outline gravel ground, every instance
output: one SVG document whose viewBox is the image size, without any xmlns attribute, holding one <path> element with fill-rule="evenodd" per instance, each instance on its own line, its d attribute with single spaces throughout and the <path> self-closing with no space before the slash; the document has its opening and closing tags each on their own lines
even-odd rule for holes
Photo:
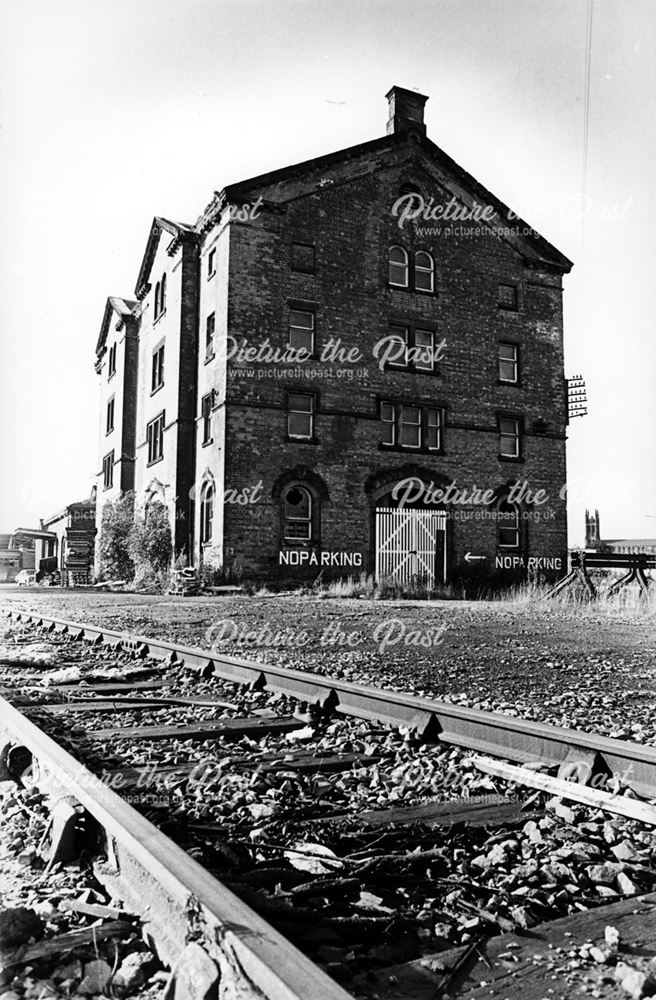
<svg viewBox="0 0 656 1000">
<path fill-rule="evenodd" d="M 2 587 L 0 591 L 0 607 L 36 611 L 58 617 L 210 648 L 228 654 L 329 674 L 362 683 L 408 691 L 611 736 L 656 745 L 656 618 L 653 610 L 632 614 L 590 608 L 462 602 L 383 602 L 358 599 L 325 600 L 299 597 L 225 597 L 177 599 L 139 595 Z"/>
<path fill-rule="evenodd" d="M 62 935 L 77 934 L 94 927 L 98 935 L 109 921 L 66 909 L 69 903 L 114 904 L 94 878 L 88 859 L 48 867 L 36 845 L 46 840 L 48 809 L 47 800 L 36 787 L 21 787 L 10 781 L 1 781 L 0 786 L 0 997 L 4 1000 L 47 1000 L 78 995 L 107 995 L 118 999 L 137 997 L 141 1000 L 160 1000 L 169 977 L 140 939 L 139 925 L 135 922 L 133 936 L 125 932 L 109 939 L 55 946 Z M 52 952 L 26 960 L 21 959 L 25 948 L 40 942 L 53 944 Z"/>
<path fill-rule="evenodd" d="M 469 942 L 480 934 L 517 929 L 653 888 L 655 883 L 656 841 L 652 830 L 581 807 L 566 807 L 477 774 L 462 751 L 437 747 L 413 748 L 400 734 L 358 720 L 340 720 L 308 726 L 292 739 L 268 736 L 259 740 L 184 742 L 151 745 L 119 741 L 111 746 L 115 760 L 138 767 L 170 765 L 183 761 L 211 761 L 219 770 L 197 790 L 178 782 L 167 786 L 168 806 L 144 811 L 333 975 L 358 993 L 362 974 L 385 982 L 384 967 Z M 378 652 L 386 683 L 395 687 L 406 664 L 418 660 L 424 677 L 451 675 L 453 653 L 443 659 L 443 647 L 451 632 L 466 625 L 470 633 L 490 625 L 490 610 L 460 606 L 445 624 L 445 607 L 390 607 L 360 602 L 256 601 L 229 601 L 230 619 L 268 638 L 285 628 L 286 648 L 258 645 L 256 654 L 292 665 L 334 670 L 354 680 L 380 681 L 380 674 L 366 673 L 361 664 Z M 363 828 L 357 817 L 363 809 L 413 804 L 438 795 L 439 799 L 484 795 L 491 792 L 509 793 L 537 815 L 494 829 Z M 260 757 L 301 747 L 314 754 L 350 752 L 372 758 L 370 763 L 318 779 L 296 772 L 291 753 L 289 768 L 269 775 L 258 769 L 239 774 L 238 761 L 254 754 Z M 129 657 L 64 642 L 49 658 L 47 639 L 38 653 L 44 663 L 30 672 L 41 681 L 60 668 L 61 659 L 88 678 L 96 671 L 131 670 Z M 411 645 L 380 651 L 356 648 L 340 652 L 320 643 L 327 624 L 338 622 L 343 635 L 363 634 L 380 627 L 377 642 L 397 618 L 408 631 L 439 638 L 429 647 Z M 219 681 L 194 682 L 193 693 L 232 700 L 241 712 L 255 710 L 291 714 L 292 704 L 279 696 L 236 689 Z M 72 725 L 49 717 L 50 732 L 61 730 L 86 760 L 112 765 L 105 746 L 95 746 L 93 718 L 80 712 Z M 158 614 L 177 616 L 165 633 L 193 645 L 201 641 L 199 608 L 162 601 L 150 604 Z M 98 718 L 101 726 L 191 719 L 188 708 L 165 709 L 138 715 L 128 711 Z M 160 636 L 166 631 L 160 621 L 128 622 L 124 598 L 112 627 Z M 506 653 L 506 679 L 519 680 L 516 647 Z M 508 628 L 508 609 L 495 609 L 496 643 Z M 252 655 L 252 641 L 244 635 L 230 652 Z M 190 681 L 182 673 L 163 693 L 183 692 Z M 27 674 L 17 663 L 4 671 L 4 681 Z M 346 817 L 317 825 L 316 818 L 346 811 Z M 227 626 L 215 617 L 208 641 Z M 311 641 L 301 644 L 298 630 L 312 630 Z M 448 774 L 464 776 L 457 788 L 449 785 Z M 471 655 L 466 662 L 471 674 L 480 665 Z M 234 714 L 223 709 L 208 713 L 218 718 Z M 594 966 L 596 959 L 583 955 L 584 967 Z M 556 656 L 548 668 L 558 677 Z M 585 663 L 599 657 L 588 649 Z M 33 656 L 26 645 L 18 655 Z M 180 613 L 196 617 L 181 623 Z M 509 700 L 505 710 L 518 710 Z"/>
</svg>

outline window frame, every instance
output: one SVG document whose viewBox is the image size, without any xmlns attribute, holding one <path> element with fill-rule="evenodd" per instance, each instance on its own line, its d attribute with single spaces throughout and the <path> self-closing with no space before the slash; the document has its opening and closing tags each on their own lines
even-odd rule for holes
<svg viewBox="0 0 656 1000">
<path fill-rule="evenodd" d="M 216 314 L 214 310 L 207 315 L 205 325 L 205 363 L 207 363 L 215 358 Z M 209 334 L 210 326 L 212 331 L 210 336 Z"/>
<path fill-rule="evenodd" d="M 519 345 L 515 342 L 500 339 L 497 343 L 497 375 L 499 384 L 508 385 L 520 385 L 519 368 Z M 514 379 L 509 379 L 502 377 L 502 363 L 510 364 L 514 364 Z M 513 348 L 514 354 L 514 359 L 504 358 L 501 357 L 501 348 Z"/>
<path fill-rule="evenodd" d="M 442 372 L 439 364 L 435 359 L 436 346 L 435 345 L 436 337 L 439 332 L 431 321 L 406 322 L 394 319 L 388 324 L 389 336 L 394 336 L 396 332 L 403 332 L 406 348 L 406 354 L 405 361 L 387 361 L 384 370 L 402 371 L 414 374 L 434 376 L 439 376 Z M 420 350 L 416 342 L 418 333 L 430 335 L 431 341 L 431 367 L 422 367 L 416 359 L 408 360 L 408 352 Z"/>
<path fill-rule="evenodd" d="M 393 244 L 388 247 L 387 262 L 387 283 L 388 287 L 399 289 L 410 290 L 410 264 L 408 251 L 402 244 Z M 392 280 L 391 275 L 391 268 L 394 267 L 402 267 L 404 271 L 405 280 L 400 283 Z M 392 251 L 400 250 L 404 259 L 403 263 L 391 260 Z"/>
<path fill-rule="evenodd" d="M 508 282 L 498 282 L 497 301 L 497 308 L 507 312 L 519 312 L 519 287 L 518 283 Z M 513 292 L 513 304 L 508 304 L 503 301 L 501 289 L 511 289 Z"/>
<path fill-rule="evenodd" d="M 113 488 L 114 457 L 115 455 L 114 449 L 113 449 L 103 457 L 102 464 L 103 486 L 104 491 Z"/>
<path fill-rule="evenodd" d="M 411 370 L 421 374 L 433 374 L 436 372 L 435 349 L 435 335 L 436 331 L 423 327 L 415 327 L 412 329 L 413 341 L 413 348 L 417 351 L 424 349 L 430 350 L 430 367 L 421 365 L 417 358 L 410 362 Z M 430 345 L 422 348 L 417 345 L 417 334 L 426 334 L 430 336 Z"/>
<path fill-rule="evenodd" d="M 523 431 L 523 419 L 515 414 L 505 413 L 497 413 L 497 426 L 499 455 L 498 455 L 500 461 L 523 461 L 523 451 L 522 447 Z M 516 444 L 516 454 L 507 454 L 502 451 L 502 438 L 514 437 Z M 502 430 L 502 421 L 514 422 L 516 429 L 514 434 Z"/>
<path fill-rule="evenodd" d="M 415 292 L 422 295 L 430 295 L 437 296 L 437 270 L 435 256 L 432 250 L 422 247 L 410 251 L 405 245 L 396 243 L 389 245 L 387 253 L 387 288 L 398 291 Z M 391 267 L 404 268 L 404 284 L 391 279 Z M 417 273 L 430 275 L 430 287 L 424 288 L 417 285 Z M 405 263 L 391 260 L 393 251 L 401 251 Z M 417 258 L 428 257 L 429 265 L 417 264 Z"/>
<path fill-rule="evenodd" d="M 213 404 L 213 399 L 214 393 L 211 391 L 201 398 L 201 422 L 202 432 L 201 445 L 205 446 L 213 442 L 212 428 L 211 423 L 211 416 Z"/>
<path fill-rule="evenodd" d="M 444 436 L 446 424 L 446 407 L 438 405 L 403 401 L 396 401 L 380 398 L 379 403 L 379 422 L 390 429 L 391 442 L 383 440 L 379 446 L 381 450 L 396 450 L 406 452 L 433 454 L 444 454 Z M 407 444 L 402 442 L 403 413 L 404 409 L 415 409 L 419 411 L 419 423 L 409 423 L 406 425 L 419 427 L 419 445 Z M 436 444 L 431 446 L 428 442 L 430 428 L 435 428 Z M 391 418 L 383 414 L 387 407 L 391 413 Z M 430 421 L 433 416 L 435 422 Z"/>
<path fill-rule="evenodd" d="M 497 548 L 503 550 L 509 550 L 516 551 L 521 550 L 522 546 L 521 528 L 520 511 L 518 505 L 509 503 L 507 497 L 501 497 L 497 505 Z M 510 508 L 514 517 L 514 521 L 513 526 L 502 525 L 501 518 L 501 509 L 504 504 Z M 512 531 L 515 535 L 515 540 L 513 543 L 501 542 L 501 535 L 503 531 L 507 532 Z"/>
<path fill-rule="evenodd" d="M 113 395 L 107 400 L 106 413 L 106 427 L 105 434 L 106 436 L 112 433 L 115 427 L 115 395 Z"/>
<path fill-rule="evenodd" d="M 383 441 L 382 446 L 388 448 L 393 448 L 397 446 L 396 417 L 396 404 L 386 400 L 381 400 L 379 407 L 379 420 L 385 425 L 389 426 L 392 439 L 391 441 Z M 388 407 L 391 412 L 391 416 L 383 416 L 383 409 Z"/>
<path fill-rule="evenodd" d="M 155 288 L 154 301 L 153 322 L 157 322 L 166 311 L 166 273 L 164 272 L 160 280 L 156 284 Z"/>
<path fill-rule="evenodd" d="M 435 260 L 433 254 L 426 250 L 420 249 L 415 251 L 413 256 L 412 283 L 412 289 L 422 294 L 434 294 L 435 290 Z M 417 271 L 430 274 L 430 288 L 422 288 L 418 287 L 416 277 Z M 430 264 L 429 268 L 417 266 L 417 256 L 424 255 L 429 258 Z"/>
<path fill-rule="evenodd" d="M 314 497 L 312 492 L 306 484 L 292 482 L 285 487 L 281 495 L 282 535 L 283 544 L 295 544 L 312 543 L 314 534 Z M 286 499 L 288 494 L 295 489 L 305 493 L 308 499 L 308 516 L 303 518 L 287 516 Z M 307 525 L 307 535 L 288 535 L 288 526 L 289 522 Z"/>
<path fill-rule="evenodd" d="M 163 387 L 164 383 L 165 344 L 163 341 L 153 350 L 151 358 L 151 396 Z M 159 379 L 156 383 L 156 374 Z"/>
<path fill-rule="evenodd" d="M 423 415 L 421 406 L 413 404 L 399 404 L 396 415 L 397 425 L 397 438 L 399 447 L 405 450 L 411 450 L 415 451 L 421 449 L 423 442 Z M 405 431 L 416 431 L 417 443 L 408 443 L 403 440 Z M 411 411 L 415 411 L 417 416 L 416 420 L 403 419 Z"/>
<path fill-rule="evenodd" d="M 315 420 L 317 409 L 317 403 L 316 394 L 311 392 L 305 392 L 289 389 L 286 395 L 286 417 L 287 439 L 291 441 L 296 441 L 315 442 Z M 292 434 L 291 429 L 291 415 L 294 413 L 309 415 L 309 421 L 310 431 L 309 435 Z M 307 398 L 310 402 L 310 408 L 308 411 L 304 410 L 292 410 L 291 403 L 293 397 Z"/>
<path fill-rule="evenodd" d="M 386 369 L 395 370 L 409 370 L 409 363 L 407 359 L 407 353 L 410 346 L 410 327 L 406 324 L 391 322 L 388 328 L 391 332 L 387 335 L 394 338 L 400 330 L 403 336 L 399 338 L 404 341 L 405 347 L 405 360 L 401 361 L 388 361 L 386 364 Z"/>
<path fill-rule="evenodd" d="M 208 280 L 215 276 L 216 272 L 216 247 L 212 247 L 209 251 L 207 257 L 207 278 Z"/>
<path fill-rule="evenodd" d="M 112 378 L 116 374 L 117 366 L 117 343 L 115 342 L 109 347 L 108 354 L 108 380 Z"/>
<path fill-rule="evenodd" d="M 213 529 L 214 509 L 216 494 L 214 481 L 210 478 L 206 478 L 201 486 L 199 505 L 199 536 L 201 545 L 207 545 L 211 544 L 213 535 Z"/>
<path fill-rule="evenodd" d="M 445 413 L 444 408 L 429 406 L 425 408 L 425 416 L 424 435 L 426 439 L 425 448 L 430 452 L 439 453 L 443 450 L 442 447 L 445 417 Z M 433 426 L 436 431 L 436 443 L 434 446 L 427 443 L 428 433 Z M 437 419 L 435 424 L 431 424 L 430 419 L 430 414 L 435 414 Z"/>
<path fill-rule="evenodd" d="M 289 305 L 289 312 L 287 342 L 287 346 L 294 351 L 307 351 L 310 357 L 315 357 L 317 324 L 316 321 L 316 310 L 307 308 L 303 308 L 293 305 Z M 299 331 L 310 334 L 310 347 L 294 347 L 292 344 L 292 330 Z M 292 324 L 292 313 L 304 313 L 312 317 L 312 326 L 308 328 L 297 326 Z"/>
<path fill-rule="evenodd" d="M 148 450 L 147 457 L 147 466 L 150 466 L 162 460 L 164 456 L 163 449 L 163 444 L 165 424 L 165 411 L 161 411 L 157 416 L 147 423 L 146 430 L 146 442 Z M 156 425 L 160 425 L 157 429 L 156 435 Z"/>
</svg>

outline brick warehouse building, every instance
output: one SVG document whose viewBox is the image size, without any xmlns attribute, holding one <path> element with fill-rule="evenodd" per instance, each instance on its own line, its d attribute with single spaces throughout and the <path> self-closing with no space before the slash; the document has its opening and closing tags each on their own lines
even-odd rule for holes
<svg viewBox="0 0 656 1000">
<path fill-rule="evenodd" d="M 253 577 L 335 576 L 363 570 L 401 579 L 451 580 L 475 571 L 486 575 L 536 569 L 557 577 L 565 566 L 567 543 L 564 499 L 567 398 L 563 366 L 562 279 L 572 263 L 425 137 L 424 96 L 395 86 L 388 94 L 389 118 L 385 137 L 235 184 L 216 194 L 194 226 L 154 219 L 133 301 L 109 298 L 96 353 L 103 393 L 98 502 L 134 487 L 141 505 L 158 498 L 169 507 L 176 551 L 187 550 L 195 565 L 231 567 Z"/>
</svg>

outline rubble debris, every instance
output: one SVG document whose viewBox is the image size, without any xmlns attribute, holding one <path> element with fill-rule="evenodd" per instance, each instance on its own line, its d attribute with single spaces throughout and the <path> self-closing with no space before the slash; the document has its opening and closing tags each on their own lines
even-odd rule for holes
<svg viewBox="0 0 656 1000">
<path fill-rule="evenodd" d="M 0 951 L 8 952 L 43 938 L 44 926 L 43 922 L 33 909 L 24 907 L 11 907 L 0 910 Z"/>
</svg>

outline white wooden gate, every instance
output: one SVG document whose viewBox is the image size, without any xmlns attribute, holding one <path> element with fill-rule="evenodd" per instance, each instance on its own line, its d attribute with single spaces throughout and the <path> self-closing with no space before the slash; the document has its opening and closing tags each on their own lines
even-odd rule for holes
<svg viewBox="0 0 656 1000">
<path fill-rule="evenodd" d="M 420 582 L 431 588 L 438 582 L 446 582 L 446 515 L 444 511 L 386 508 L 376 510 L 376 581 L 386 578 L 397 583 Z"/>
</svg>

